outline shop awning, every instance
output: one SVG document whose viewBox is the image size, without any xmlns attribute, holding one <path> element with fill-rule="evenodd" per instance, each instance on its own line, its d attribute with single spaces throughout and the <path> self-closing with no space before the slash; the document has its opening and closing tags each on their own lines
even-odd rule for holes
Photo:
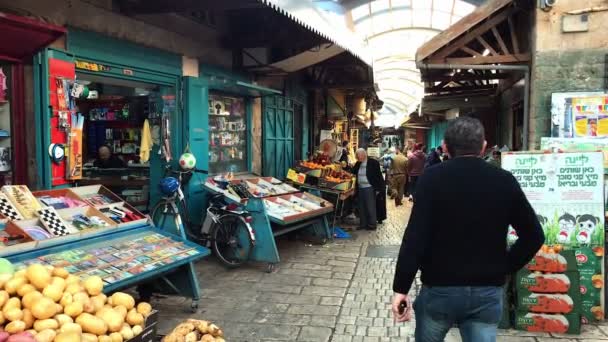
<svg viewBox="0 0 608 342">
<path fill-rule="evenodd" d="M 17 62 L 23 61 L 31 57 L 34 53 L 48 45 L 66 33 L 66 29 L 62 27 L 41 22 L 33 19 L 0 12 L 0 60 L 7 60 Z"/>
<path fill-rule="evenodd" d="M 363 41 L 345 26 L 340 23 L 332 23 L 332 19 L 325 15 L 323 10 L 318 8 L 311 0 L 258 0 L 261 2 L 273 8 L 279 12 L 287 16 L 302 26 L 344 49 L 368 65 L 372 66 L 372 60 L 371 56 L 363 45 Z"/>
</svg>

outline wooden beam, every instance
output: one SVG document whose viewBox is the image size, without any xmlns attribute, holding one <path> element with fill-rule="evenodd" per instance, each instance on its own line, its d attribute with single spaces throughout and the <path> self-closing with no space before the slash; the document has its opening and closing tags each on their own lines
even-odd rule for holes
<svg viewBox="0 0 608 342">
<path fill-rule="evenodd" d="M 492 27 L 492 31 L 495 38 L 498 42 L 503 54 L 506 55 L 510 54 L 510 53 L 505 43 L 497 29 L 496 26 L 494 27 Z"/>
<path fill-rule="evenodd" d="M 509 63 L 529 62 L 531 58 L 529 53 L 523 53 L 525 54 L 489 56 L 475 57 L 449 58 L 438 60 L 431 60 L 430 63 L 439 63 L 451 64 L 455 65 L 462 64 L 464 65 L 471 64 L 477 65 L 482 64 Z"/>
<path fill-rule="evenodd" d="M 431 75 L 425 75 L 422 77 L 422 81 L 425 82 L 456 81 L 483 80 L 506 79 L 511 76 L 507 73 L 487 73 L 482 75 L 476 74 L 472 74 L 469 73 L 465 74 L 457 74 L 452 76 L 446 75 L 439 75 L 435 76 Z"/>
<path fill-rule="evenodd" d="M 121 11 L 127 14 L 133 15 L 138 14 L 152 14 L 159 13 L 182 12 L 203 11 L 201 10 L 221 11 L 241 9 L 252 8 L 264 8 L 264 5 L 255 0 L 222 1 L 212 0 L 176 0 L 172 1 L 158 0 L 148 0 L 146 1 L 122 1 L 121 7 Z"/>
<path fill-rule="evenodd" d="M 431 55 L 429 59 L 441 59 L 446 57 L 450 55 L 460 49 L 465 45 L 480 36 L 505 20 L 515 11 L 515 7 L 510 7 L 500 12 L 495 16 L 482 23 L 478 26 L 474 28 L 455 40 L 449 45 L 438 51 L 435 56 Z"/>
<path fill-rule="evenodd" d="M 463 46 L 461 50 L 471 55 L 472 56 L 481 56 L 481 53 L 478 52 L 466 46 Z"/>
<path fill-rule="evenodd" d="M 498 55 L 498 54 L 494 48 L 489 44 L 488 44 L 484 38 L 481 35 L 476 38 L 478 42 L 482 44 L 482 46 L 490 52 L 490 55 L 494 56 Z"/>
<path fill-rule="evenodd" d="M 513 48 L 515 54 L 519 54 L 520 53 L 517 35 L 513 21 L 513 17 L 511 15 L 508 19 L 508 23 L 512 42 Z"/>
<path fill-rule="evenodd" d="M 475 85 L 471 86 L 449 87 L 437 87 L 425 88 L 425 93 L 446 93 L 450 92 L 450 93 L 466 91 L 484 91 L 489 90 L 496 89 L 497 85 L 493 83 L 492 85 L 484 86 Z"/>
</svg>

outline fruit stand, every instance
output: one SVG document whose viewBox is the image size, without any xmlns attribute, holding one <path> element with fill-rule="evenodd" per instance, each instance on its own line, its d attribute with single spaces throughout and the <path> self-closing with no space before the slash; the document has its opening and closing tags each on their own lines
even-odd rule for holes
<svg viewBox="0 0 608 342">
<path fill-rule="evenodd" d="M 40 264 L 51 267 L 62 267 L 70 273 L 80 277 L 97 276 L 103 280 L 105 293 L 111 292 L 141 284 L 150 284 L 153 279 L 155 285 L 149 285 L 154 292 L 179 295 L 192 298 L 192 307 L 197 308 L 201 290 L 191 262 L 211 254 L 208 249 L 188 241 L 183 231 L 168 231 L 156 226 L 143 215 L 101 185 L 30 193 L 26 186 L 4 186 L 0 192 L 0 200 L 4 199 L 0 213 L 4 218 L 6 226 L 0 235 L 3 246 L 0 250 L 0 256 L 9 260 L 19 269 L 34 264 Z"/>
<path fill-rule="evenodd" d="M 269 271 L 273 270 L 275 266 L 280 260 L 275 238 L 297 230 L 303 230 L 311 236 L 322 241 L 326 241 L 331 238 L 326 216 L 329 213 L 333 212 L 333 205 L 329 202 L 308 193 L 302 192 L 274 178 L 267 177 L 233 180 L 218 177 L 206 179 L 205 188 L 213 194 L 222 194 L 227 201 L 243 205 L 253 218 L 252 224 L 255 230 L 256 240 L 251 256 L 251 260 L 267 262 Z"/>
</svg>

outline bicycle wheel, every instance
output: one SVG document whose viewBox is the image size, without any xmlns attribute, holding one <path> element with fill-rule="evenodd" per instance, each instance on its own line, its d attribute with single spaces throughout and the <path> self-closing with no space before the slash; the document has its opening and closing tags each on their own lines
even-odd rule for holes
<svg viewBox="0 0 608 342">
<path fill-rule="evenodd" d="M 212 238 L 211 242 L 214 252 L 221 262 L 230 268 L 235 268 L 241 265 L 247 261 L 253 249 L 253 244 L 246 223 L 242 217 L 232 214 L 226 214 L 218 218 L 219 223 L 215 223 L 210 234 Z"/>
<path fill-rule="evenodd" d="M 153 221 L 157 228 L 162 229 L 170 228 L 175 229 L 175 218 L 179 213 L 175 213 L 174 207 L 171 202 L 164 200 L 160 200 L 154 207 L 151 212 L 151 217 Z"/>
</svg>

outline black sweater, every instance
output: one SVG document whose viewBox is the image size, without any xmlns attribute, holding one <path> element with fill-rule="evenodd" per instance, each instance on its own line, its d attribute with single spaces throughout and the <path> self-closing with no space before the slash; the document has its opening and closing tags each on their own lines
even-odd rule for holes
<svg viewBox="0 0 608 342">
<path fill-rule="evenodd" d="M 528 262 L 544 243 L 544 233 L 532 208 L 516 180 L 510 173 L 474 157 L 459 157 L 429 168 L 420 178 L 417 185 L 415 201 L 399 255 L 393 287 L 394 292 L 407 294 L 419 269 L 422 273 L 422 283 L 428 286 L 500 286 L 504 284 L 506 275 L 516 272 Z M 506 237 L 509 224 L 515 229 L 519 237 L 518 241 L 507 251 Z"/>
</svg>

